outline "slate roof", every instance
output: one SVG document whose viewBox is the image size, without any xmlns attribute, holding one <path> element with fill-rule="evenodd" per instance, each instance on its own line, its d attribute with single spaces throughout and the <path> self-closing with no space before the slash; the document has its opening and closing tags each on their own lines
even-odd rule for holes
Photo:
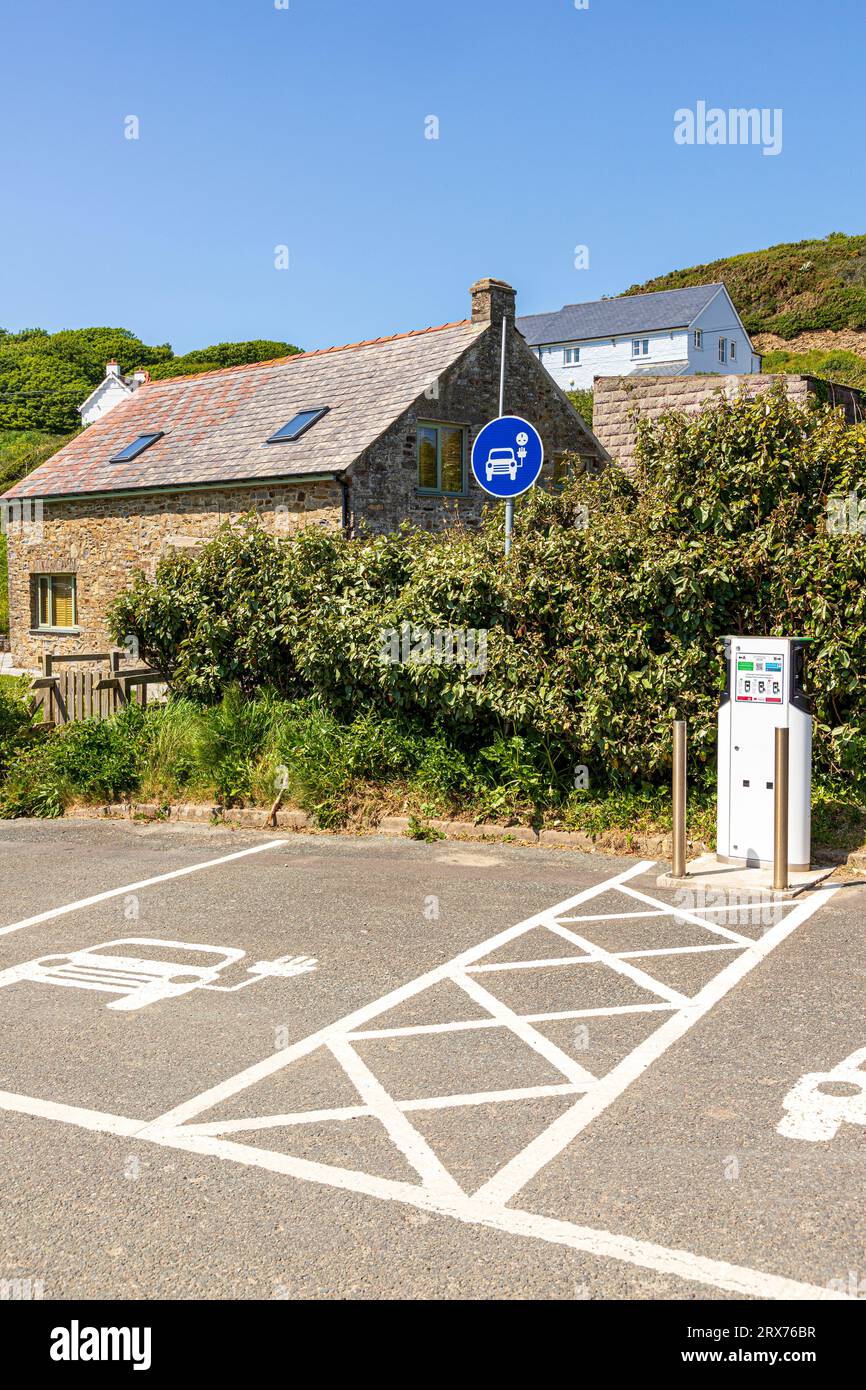
<svg viewBox="0 0 866 1390">
<path fill-rule="evenodd" d="M 630 376 L 648 377 L 661 376 L 677 376 L 690 374 L 691 366 L 687 359 L 651 366 L 641 366 L 633 368 L 626 374 Z"/>
<path fill-rule="evenodd" d="M 529 344 L 533 346 L 684 327 L 688 326 L 723 286 L 720 282 L 702 286 L 656 292 L 564 306 L 560 311 L 517 318 L 517 326 Z"/>
<path fill-rule="evenodd" d="M 298 476 L 340 474 L 449 366 L 475 342 L 486 326 L 466 320 L 400 335 L 248 365 L 143 384 L 130 399 L 93 424 L 4 494 L 7 498 L 95 494 L 136 489 L 173 488 Z M 267 445 L 266 439 L 302 409 L 327 405 L 330 411 L 296 441 Z M 162 430 L 165 434 L 130 463 L 112 464 L 110 458 L 140 435 Z"/>
</svg>

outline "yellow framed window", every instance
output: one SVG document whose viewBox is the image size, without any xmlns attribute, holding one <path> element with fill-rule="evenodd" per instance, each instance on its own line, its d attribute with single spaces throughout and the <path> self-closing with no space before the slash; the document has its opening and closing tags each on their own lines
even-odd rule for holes
<svg viewBox="0 0 866 1390">
<path fill-rule="evenodd" d="M 76 576 L 68 574 L 62 575 L 52 575 L 44 574 L 36 577 L 35 613 L 38 628 L 53 629 L 74 629 L 77 624 L 77 605 Z"/>
</svg>

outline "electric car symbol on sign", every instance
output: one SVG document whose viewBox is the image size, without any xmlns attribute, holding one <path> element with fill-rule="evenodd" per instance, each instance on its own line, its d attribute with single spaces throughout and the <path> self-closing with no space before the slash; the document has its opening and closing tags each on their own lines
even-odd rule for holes
<svg viewBox="0 0 866 1390">
<path fill-rule="evenodd" d="M 834 1137 L 843 1123 L 866 1125 L 866 1047 L 854 1052 L 829 1072 L 805 1074 L 784 1098 L 783 1104 L 786 1114 L 776 1127 L 778 1133 L 786 1137 L 814 1142 L 826 1142 Z"/>
<path fill-rule="evenodd" d="M 247 977 L 234 986 L 217 985 L 221 972 L 246 956 L 244 950 L 146 938 L 121 938 L 66 954 L 50 955 L 0 971 L 0 987 L 24 981 L 112 993 L 118 995 L 107 1007 L 119 1011 L 137 1010 L 157 1001 L 178 997 L 198 988 L 233 992 L 268 976 L 289 977 L 316 969 L 317 963 L 314 959 L 302 956 L 257 962 L 248 968 Z"/>
<path fill-rule="evenodd" d="M 489 454 L 485 466 L 485 473 L 487 481 L 491 481 L 494 474 L 507 474 L 512 481 L 516 481 L 518 462 L 512 448 L 493 448 Z"/>
</svg>

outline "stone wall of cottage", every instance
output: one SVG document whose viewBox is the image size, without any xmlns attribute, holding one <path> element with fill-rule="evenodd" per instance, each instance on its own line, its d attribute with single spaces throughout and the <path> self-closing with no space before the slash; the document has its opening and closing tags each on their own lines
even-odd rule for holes
<svg viewBox="0 0 866 1390">
<path fill-rule="evenodd" d="M 455 520 L 476 524 L 485 505 L 499 505 L 476 484 L 469 468 L 469 454 L 476 435 L 485 424 L 500 413 L 498 399 L 501 347 L 501 320 L 481 335 L 471 348 L 436 381 L 352 467 L 350 499 L 352 534 L 395 530 L 404 520 L 426 530 L 437 530 Z M 556 454 L 570 452 L 601 463 L 606 457 L 592 433 L 581 426 L 571 407 L 515 328 L 509 325 L 506 358 L 505 413 L 525 417 L 538 428 L 546 450 L 541 485 L 552 482 Z M 466 427 L 466 492 L 458 498 L 423 493 L 418 487 L 417 428 L 421 422 L 457 424 Z"/>
<path fill-rule="evenodd" d="M 638 421 L 643 417 L 653 421 L 671 410 L 695 414 L 720 396 L 730 400 L 744 394 L 752 397 L 770 390 L 781 381 L 790 399 L 804 405 L 813 398 L 843 406 L 849 423 L 866 418 L 866 395 L 853 388 L 823 381 L 806 375 L 747 375 L 670 377 L 646 376 L 597 377 L 594 383 L 593 430 L 610 455 L 629 471 L 634 467 Z"/>
<path fill-rule="evenodd" d="M 301 482 L 290 484 L 264 484 L 246 487 L 96 499 L 70 499 L 44 503 L 41 518 L 24 503 L 21 517 L 8 522 L 10 629 L 13 664 L 28 669 L 38 668 L 43 649 L 63 654 L 105 652 L 112 644 L 104 615 L 109 602 L 129 584 L 135 570 L 141 569 L 152 578 L 159 558 L 172 551 L 192 550 L 212 536 L 224 521 L 238 521 L 245 513 L 256 512 L 264 526 L 278 534 L 288 534 L 302 526 L 318 524 L 334 530 L 342 526 L 342 493 L 337 482 Z M 71 574 L 77 577 L 77 631 L 71 635 L 34 630 L 33 588 L 38 574 Z"/>
</svg>

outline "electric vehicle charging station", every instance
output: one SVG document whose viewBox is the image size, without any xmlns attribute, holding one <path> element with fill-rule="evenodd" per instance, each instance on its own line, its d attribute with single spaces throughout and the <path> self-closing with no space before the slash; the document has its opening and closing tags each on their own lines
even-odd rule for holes
<svg viewBox="0 0 866 1390">
<path fill-rule="evenodd" d="M 718 715 L 718 783 L 717 860 L 747 867 L 772 867 L 774 855 L 774 745 L 776 728 L 789 729 L 788 857 L 791 871 L 809 871 L 811 858 L 811 764 L 812 718 L 803 688 L 804 654 L 809 639 L 729 636 L 724 639 L 728 681 Z"/>
</svg>

